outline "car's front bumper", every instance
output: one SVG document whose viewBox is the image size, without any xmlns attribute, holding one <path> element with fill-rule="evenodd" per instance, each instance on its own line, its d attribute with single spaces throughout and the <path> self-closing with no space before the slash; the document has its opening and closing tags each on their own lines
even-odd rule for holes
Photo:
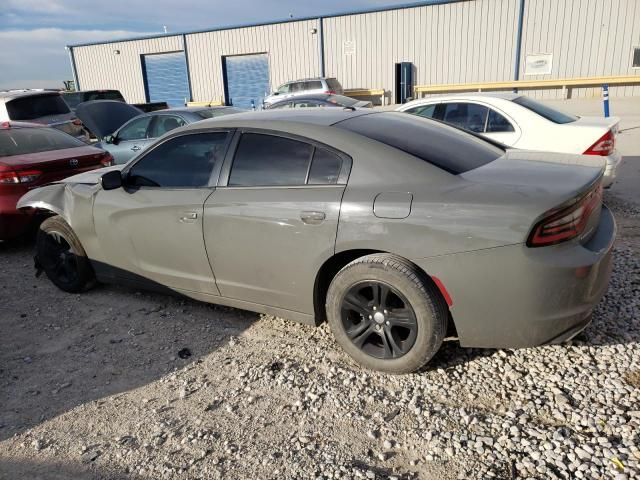
<svg viewBox="0 0 640 480">
<path fill-rule="evenodd" d="M 550 247 L 530 248 L 521 244 L 437 257 L 413 260 L 428 274 L 438 277 L 452 298 L 451 313 L 461 345 L 472 347 L 505 348 L 527 347 L 560 342 L 572 337 L 588 324 L 592 310 L 607 290 L 612 264 L 612 250 L 616 232 L 615 221 L 610 211 L 603 206 L 598 228 L 587 243 L 569 242 Z"/>
</svg>

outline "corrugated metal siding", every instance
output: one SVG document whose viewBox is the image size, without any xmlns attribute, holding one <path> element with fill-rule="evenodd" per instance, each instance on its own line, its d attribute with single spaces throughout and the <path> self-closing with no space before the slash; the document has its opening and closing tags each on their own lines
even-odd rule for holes
<svg viewBox="0 0 640 480">
<path fill-rule="evenodd" d="M 81 89 L 119 89 L 127 101 L 133 103 L 145 102 L 145 95 L 141 61 L 141 54 L 169 52 L 179 51 L 183 50 L 182 36 L 173 36 L 152 39 L 131 41 L 81 47 L 74 47 L 74 53 L 78 78 Z M 117 50 L 121 52 L 117 55 L 113 52 Z"/>
<path fill-rule="evenodd" d="M 414 63 L 417 84 L 459 83 L 510 79 L 512 74 L 517 24 L 517 3 L 512 0 L 476 0 L 471 1 L 329 18 L 325 20 L 325 53 L 327 75 L 338 77 L 345 88 L 383 88 L 390 91 L 394 89 L 394 63 L 406 61 Z M 355 42 L 355 54 L 343 55 L 343 42 Z"/>
<path fill-rule="evenodd" d="M 407 61 L 415 63 L 416 84 L 437 84 L 513 80 L 519 0 L 465 0 L 452 3 L 324 18 L 326 76 L 336 76 L 346 88 L 385 88 L 393 95 L 395 62 Z M 632 68 L 633 46 L 640 46 L 640 0 L 525 0 L 520 79 L 555 78 L 607 75 L 640 75 L 640 70 Z M 223 98 L 222 56 L 258 53 L 268 54 L 271 90 L 286 81 L 319 75 L 318 35 L 309 31 L 319 25 L 315 19 L 292 22 L 186 34 L 186 39 L 194 100 L 218 100 Z M 141 54 L 183 50 L 181 35 L 167 37 L 79 47 L 74 48 L 80 88 L 118 88 L 129 101 L 145 101 L 140 59 Z M 552 75 L 524 76 L 526 53 L 553 53 Z M 640 87 L 612 87 L 611 96 L 640 95 Z M 529 91 L 532 96 L 553 98 L 561 95 L 561 90 Z M 599 89 L 574 89 L 573 96 L 600 95 Z M 355 42 L 355 53 L 344 55 L 344 42 Z M 112 54 L 117 48 L 121 55 Z"/>
<path fill-rule="evenodd" d="M 523 43 L 521 57 L 521 78 L 529 80 L 535 79 L 585 77 L 609 75 L 640 75 L 640 71 L 632 68 L 633 45 L 640 46 L 640 0 L 526 0 L 523 30 Z M 524 75 L 526 54 L 549 53 L 553 54 L 552 74 L 548 75 Z M 610 96 L 625 96 L 640 95 L 640 86 L 624 86 L 622 87 L 611 87 Z M 572 90 L 571 97 L 583 97 L 600 96 L 602 91 L 598 88 L 581 88 Z M 561 98 L 562 90 L 528 91 L 529 95 L 544 98 Z"/>
<path fill-rule="evenodd" d="M 224 91 L 222 69 L 222 56 L 258 53 L 267 53 L 269 57 L 269 67 L 271 90 L 289 80 L 319 75 L 318 41 L 317 34 L 312 34 L 310 29 L 319 27 L 317 21 L 303 21 L 282 24 L 261 26 L 192 34 L 186 36 L 189 57 L 194 101 L 218 100 L 222 98 Z"/>
</svg>

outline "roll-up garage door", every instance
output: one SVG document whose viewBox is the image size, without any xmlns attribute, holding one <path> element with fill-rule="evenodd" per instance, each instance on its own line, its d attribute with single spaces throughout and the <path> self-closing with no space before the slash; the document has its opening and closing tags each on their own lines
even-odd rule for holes
<svg viewBox="0 0 640 480">
<path fill-rule="evenodd" d="M 223 68 L 225 76 L 225 95 L 227 103 L 234 106 L 242 108 L 251 108 L 253 103 L 256 108 L 260 108 L 265 97 L 269 92 L 269 73 L 268 58 L 267 54 L 252 54 L 248 55 L 228 56 L 223 57 Z"/>
<path fill-rule="evenodd" d="M 143 55 L 143 68 L 147 101 L 152 102 L 167 102 L 171 107 L 184 106 L 185 101 L 190 98 L 185 56 L 183 52 L 172 52 L 174 53 L 151 54 Z"/>
</svg>

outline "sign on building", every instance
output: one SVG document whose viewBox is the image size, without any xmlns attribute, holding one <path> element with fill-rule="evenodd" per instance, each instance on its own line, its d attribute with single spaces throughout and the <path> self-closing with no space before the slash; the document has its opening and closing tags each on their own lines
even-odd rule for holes
<svg viewBox="0 0 640 480">
<path fill-rule="evenodd" d="M 552 61 L 553 55 L 549 53 L 538 53 L 534 54 L 527 54 L 525 62 L 525 75 L 538 75 L 551 74 L 552 70 Z"/>
<path fill-rule="evenodd" d="M 343 55 L 346 56 L 350 56 L 355 54 L 356 50 L 356 45 L 355 41 L 344 41 L 342 51 L 343 49 Z"/>
</svg>

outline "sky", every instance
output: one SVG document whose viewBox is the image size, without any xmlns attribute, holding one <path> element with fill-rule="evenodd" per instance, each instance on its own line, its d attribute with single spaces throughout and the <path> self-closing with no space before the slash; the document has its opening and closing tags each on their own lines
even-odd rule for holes
<svg viewBox="0 0 640 480">
<path fill-rule="evenodd" d="M 287 18 L 291 15 L 296 18 L 364 8 L 376 8 L 382 6 L 407 3 L 412 0 L 325 0 L 318 2 L 298 0 L 55 0 L 0 0 L 0 89 L 15 88 L 61 88 L 63 80 L 72 79 L 69 57 L 65 45 L 160 33 L 166 25 L 168 32 L 174 32 L 256 22 L 263 22 Z"/>
</svg>

